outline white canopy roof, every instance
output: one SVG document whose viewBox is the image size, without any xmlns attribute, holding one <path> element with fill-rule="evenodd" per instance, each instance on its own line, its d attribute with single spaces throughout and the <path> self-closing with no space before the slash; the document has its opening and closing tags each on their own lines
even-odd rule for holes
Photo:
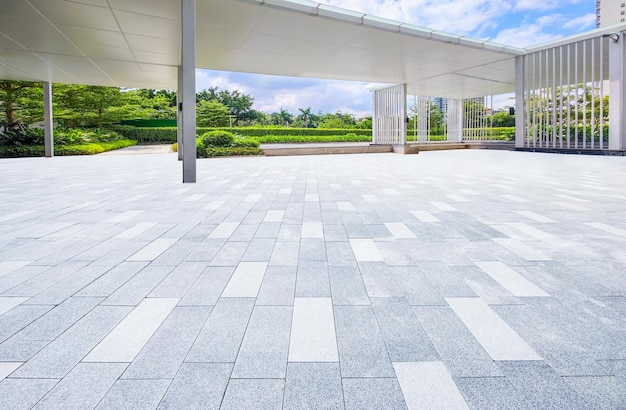
<svg viewBox="0 0 626 410">
<path fill-rule="evenodd" d="M 399 84 L 408 83 L 410 93 L 458 98 L 513 92 L 515 79 L 514 58 L 525 50 L 418 27 L 308 1 L 264 0 L 197 0 L 197 39 L 196 64 L 198 68 L 305 77 Z M 177 89 L 177 67 L 180 63 L 180 0 L 0 0 L 0 78 L 8 79 L 132 87 Z"/>
</svg>

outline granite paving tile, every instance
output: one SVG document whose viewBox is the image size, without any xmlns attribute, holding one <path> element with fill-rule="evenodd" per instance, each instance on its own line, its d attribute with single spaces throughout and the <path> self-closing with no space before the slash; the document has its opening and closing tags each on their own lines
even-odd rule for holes
<svg viewBox="0 0 626 410">
<path fill-rule="evenodd" d="M 6 409 L 13 409 L 17 410 L 24 409 L 30 409 L 56 385 L 60 381 L 56 379 L 13 379 L 9 378 L 0 382 L 0 407 Z"/>
<path fill-rule="evenodd" d="M 398 381 L 394 378 L 347 378 L 343 377 L 343 389 L 345 409 L 350 410 L 372 410 L 385 408 L 394 409 L 407 409 Z"/>
<path fill-rule="evenodd" d="M 169 316 L 157 330 L 123 374 L 122 378 L 129 379 L 173 379 L 210 314 L 211 307 L 175 307 Z"/>
<path fill-rule="evenodd" d="M 252 312 L 255 300 L 251 298 L 220 298 L 215 306 L 192 347 L 185 361 L 190 362 L 235 362 L 247 326 Z"/>
<path fill-rule="evenodd" d="M 286 376 L 283 409 L 343 409 L 344 407 L 341 375 L 338 363 L 288 363 Z"/>
<path fill-rule="evenodd" d="M 288 306 L 256 306 L 253 311 L 237 356 L 231 378 L 241 378 L 256 379 L 267 378 L 272 379 L 285 378 L 291 325 L 292 307 Z"/>
<path fill-rule="evenodd" d="M 337 341 L 342 377 L 396 377 L 386 348 L 382 333 L 378 325 L 373 309 L 368 306 L 334 306 Z"/>
<path fill-rule="evenodd" d="M 438 360 L 439 356 L 430 339 L 420 324 L 411 307 L 404 298 L 372 298 L 371 300 L 374 311 L 386 345 L 389 356 L 392 362 L 424 362 Z"/>
<path fill-rule="evenodd" d="M 503 376 L 502 372 L 493 360 L 449 307 L 445 306 L 419 306 L 414 308 L 417 317 L 433 344 L 442 360 L 453 377 L 484 377 Z"/>
<path fill-rule="evenodd" d="M 68 409 L 77 409 L 94 408 L 106 394 L 115 383 L 128 364 L 122 363 L 80 363 L 46 395 L 37 404 L 34 408 L 39 409 L 59 408 Z"/>
<path fill-rule="evenodd" d="M 114 328 L 130 311 L 130 307 L 108 306 L 97 306 L 70 328 L 51 342 L 20 367 L 13 376 L 23 378 L 41 378 L 60 379 L 66 376 L 74 366 Z"/>
<path fill-rule="evenodd" d="M 256 301 L 257 306 L 265 305 L 278 306 L 289 306 L 293 305 L 295 294 L 297 271 L 297 267 L 281 267 L 269 266 L 266 271 Z"/>
</svg>

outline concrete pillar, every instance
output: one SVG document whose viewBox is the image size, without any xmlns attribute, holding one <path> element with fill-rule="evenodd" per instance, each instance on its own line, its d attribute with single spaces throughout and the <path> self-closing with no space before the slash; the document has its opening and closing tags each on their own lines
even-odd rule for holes
<svg viewBox="0 0 626 410">
<path fill-rule="evenodd" d="M 515 62 L 515 77 L 516 75 L 515 89 L 515 146 L 519 148 L 524 147 L 525 135 L 525 114 L 526 110 L 524 97 L 525 87 L 525 69 L 524 62 L 525 56 L 517 56 Z"/>
<path fill-rule="evenodd" d="M 400 104 L 400 144 L 405 145 L 407 141 L 407 111 L 408 113 L 407 106 L 407 84 L 405 83 L 401 85 L 401 92 L 399 98 L 401 99 Z"/>
<path fill-rule="evenodd" d="M 613 39 L 607 39 L 609 46 L 609 85 L 610 89 L 609 98 L 609 149 L 614 150 L 626 150 L 626 48 L 625 32 L 620 32 L 618 41 L 614 43 Z"/>
<path fill-rule="evenodd" d="M 462 142 L 463 138 L 464 116 L 464 99 L 454 99 L 448 98 L 447 101 L 447 119 L 446 117 L 448 132 L 448 142 Z"/>
<path fill-rule="evenodd" d="M 183 121 L 182 125 L 183 161 L 183 183 L 196 183 L 196 145 L 195 141 L 196 131 L 195 75 L 196 29 L 196 0 L 182 0 L 182 49 L 182 101 Z"/>
<path fill-rule="evenodd" d="M 182 67 L 178 65 L 177 70 L 178 79 L 177 96 L 176 106 L 177 112 L 177 140 L 178 150 L 177 152 L 179 161 L 183 159 L 183 132 L 182 134 L 183 127 L 182 94 Z"/>
<path fill-rule="evenodd" d="M 42 82 L 43 88 L 44 112 L 44 139 L 45 157 L 54 157 L 54 137 L 53 122 L 52 99 L 52 88 L 50 82 Z"/>
</svg>

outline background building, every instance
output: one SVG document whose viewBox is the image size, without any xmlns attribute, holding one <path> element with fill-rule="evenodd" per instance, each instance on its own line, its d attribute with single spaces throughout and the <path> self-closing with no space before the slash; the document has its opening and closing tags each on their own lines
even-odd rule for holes
<svg viewBox="0 0 626 410">
<path fill-rule="evenodd" d="M 596 26 L 597 28 L 609 26 L 626 22 L 626 0 L 596 0 Z"/>
</svg>

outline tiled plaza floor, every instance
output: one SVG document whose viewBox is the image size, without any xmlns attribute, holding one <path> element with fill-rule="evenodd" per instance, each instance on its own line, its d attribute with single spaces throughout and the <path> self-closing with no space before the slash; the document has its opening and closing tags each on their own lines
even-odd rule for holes
<svg viewBox="0 0 626 410">
<path fill-rule="evenodd" d="M 0 160 L 0 408 L 85 409 L 219 408 L 232 409 L 265 408 L 362 409 L 441 408 L 618 409 L 626 406 L 626 158 L 467 150 L 428 152 L 417 155 L 378 154 L 198 160 L 198 184 L 181 184 L 181 166 L 174 154 Z"/>
</svg>

